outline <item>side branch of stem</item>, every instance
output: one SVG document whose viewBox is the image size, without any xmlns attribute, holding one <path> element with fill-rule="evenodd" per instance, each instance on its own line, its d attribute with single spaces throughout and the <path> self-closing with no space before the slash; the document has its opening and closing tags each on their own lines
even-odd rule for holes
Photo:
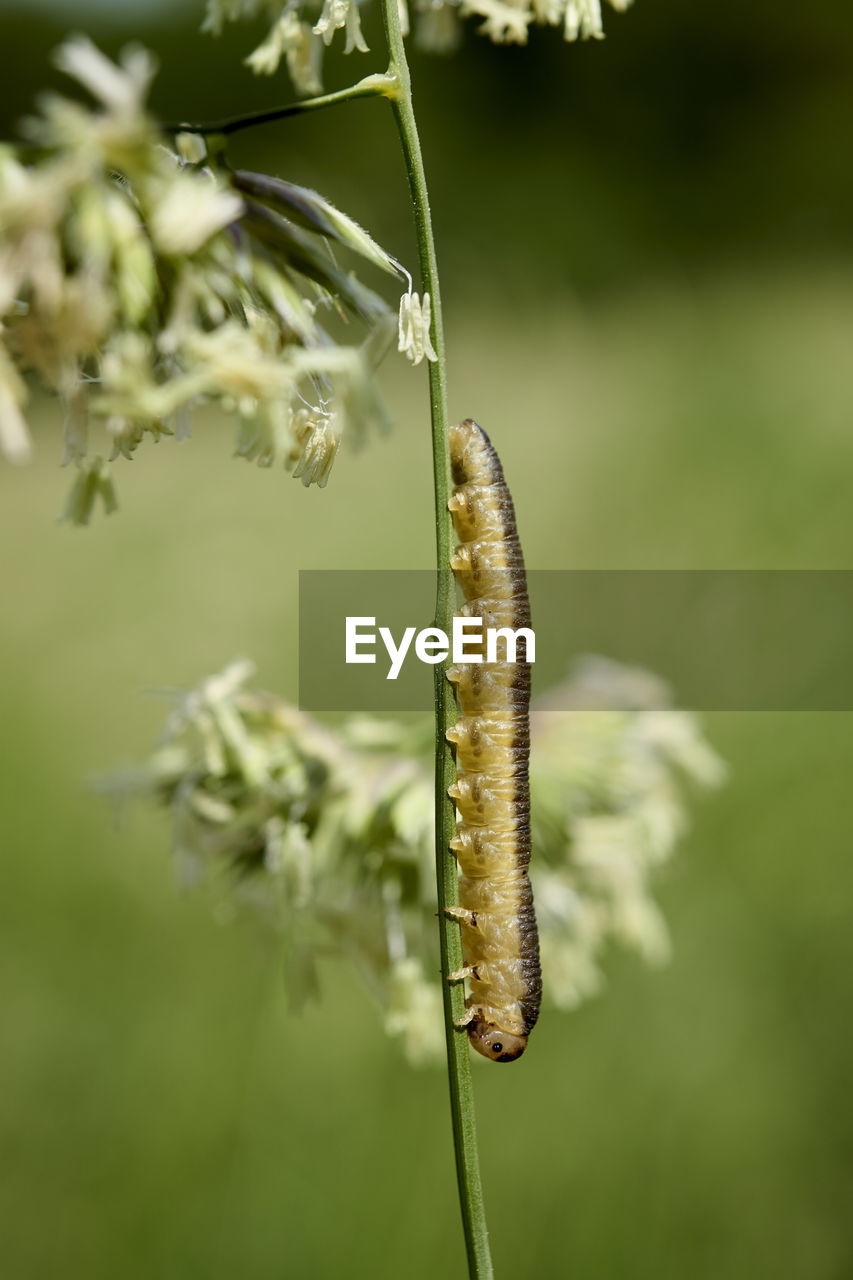
<svg viewBox="0 0 853 1280">
<path fill-rule="evenodd" d="M 200 123 L 181 122 L 163 124 L 164 131 L 171 134 L 188 133 L 225 136 L 244 130 L 356 99 L 368 97 L 385 97 L 394 100 L 399 92 L 399 84 L 391 72 L 369 75 L 354 85 L 331 93 L 285 105 L 251 112 L 214 122 Z"/>
</svg>

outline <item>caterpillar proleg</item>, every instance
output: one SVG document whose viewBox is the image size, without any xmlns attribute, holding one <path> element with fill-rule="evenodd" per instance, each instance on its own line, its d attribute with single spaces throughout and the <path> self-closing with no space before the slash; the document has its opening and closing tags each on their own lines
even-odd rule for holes
<svg viewBox="0 0 853 1280">
<path fill-rule="evenodd" d="M 449 791 L 458 811 L 457 834 L 451 843 L 460 867 L 460 906 L 447 912 L 461 923 L 464 967 L 450 978 L 470 980 L 464 1022 L 472 1045 L 480 1054 L 496 1061 L 513 1061 L 522 1054 L 539 1012 L 541 989 L 538 936 L 528 872 L 530 853 L 529 783 L 528 778 L 530 667 L 524 660 L 462 663 L 448 668 L 448 678 L 455 684 L 461 715 L 446 736 L 456 747 L 457 781 Z M 450 455 L 454 490 L 448 505 L 460 543 L 450 563 L 467 600 L 459 613 L 483 618 L 483 627 L 530 627 L 530 613 L 523 559 L 517 533 L 514 508 L 497 454 L 482 429 L 470 419 L 449 429 Z M 516 657 L 526 657 L 526 644 L 522 637 Z"/>
</svg>

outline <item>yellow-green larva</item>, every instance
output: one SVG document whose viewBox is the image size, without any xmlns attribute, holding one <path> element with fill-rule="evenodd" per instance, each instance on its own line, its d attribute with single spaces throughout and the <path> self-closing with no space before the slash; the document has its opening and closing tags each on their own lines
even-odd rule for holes
<svg viewBox="0 0 853 1280">
<path fill-rule="evenodd" d="M 528 662 L 459 663 L 447 671 L 455 686 L 461 714 L 446 736 L 456 747 L 457 781 L 449 790 L 458 811 L 457 834 L 451 844 L 460 865 L 460 906 L 447 912 L 461 924 L 464 965 L 450 980 L 471 980 L 463 1024 L 476 1051 L 495 1061 L 513 1061 L 522 1054 L 539 1012 L 541 989 L 538 936 L 528 871 L 530 855 L 529 783 L 528 778 L 530 671 Z M 499 459 L 486 434 L 470 419 L 449 431 L 452 478 L 455 486 L 449 505 L 459 542 L 450 564 L 467 600 L 459 613 L 483 618 L 483 627 L 530 627 L 530 613 L 523 559 L 516 528 L 515 513 Z M 527 654 L 522 638 L 516 657 Z"/>
</svg>

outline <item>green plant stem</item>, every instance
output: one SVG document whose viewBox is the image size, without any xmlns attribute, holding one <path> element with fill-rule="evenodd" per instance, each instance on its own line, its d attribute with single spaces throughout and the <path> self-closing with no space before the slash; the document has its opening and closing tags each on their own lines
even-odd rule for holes
<svg viewBox="0 0 853 1280">
<path fill-rule="evenodd" d="M 206 135 L 229 135 L 245 129 L 255 127 L 360 98 L 381 96 L 392 97 L 396 90 L 396 82 L 386 74 L 374 74 L 366 77 L 356 84 L 335 92 L 278 107 L 259 110 L 210 123 L 170 123 L 162 126 L 165 132 L 173 134 L 185 132 Z"/>
<path fill-rule="evenodd" d="M 443 996 L 453 1133 L 458 1185 L 470 1276 L 480 1279 L 493 1276 L 479 1166 L 471 1069 L 467 1034 L 453 1026 L 466 1012 L 463 986 L 448 983 L 447 975 L 463 966 L 459 924 L 446 918 L 445 907 L 458 904 L 458 870 L 449 843 L 455 833 L 454 807 L 446 792 L 455 776 L 453 760 L 444 732 L 456 717 L 455 698 L 443 663 L 434 667 L 436 864 Z M 429 378 L 436 528 L 437 582 L 435 625 L 450 634 L 454 605 L 453 582 L 449 566 L 453 530 L 448 507 L 450 484 L 445 345 L 440 288 L 425 172 L 411 96 L 410 74 L 402 36 L 397 0 L 381 0 L 390 57 L 389 73 L 399 86 L 391 101 L 406 163 L 413 205 L 423 290 L 430 293 L 433 319 L 433 343 L 438 359 L 429 363 Z"/>
<path fill-rule="evenodd" d="M 432 309 L 432 338 L 437 360 L 428 364 L 434 481 L 437 575 L 435 625 L 450 634 L 454 609 L 453 578 L 449 567 L 453 533 L 449 511 L 450 481 L 445 346 L 440 289 L 425 172 L 411 97 L 411 81 L 399 19 L 398 0 L 381 0 L 390 57 L 388 73 L 368 76 L 357 84 L 331 94 L 212 123 L 183 123 L 164 126 L 166 131 L 222 136 L 361 97 L 384 96 L 391 101 L 406 163 L 413 206 L 423 291 L 430 294 Z M 449 984 L 446 977 L 463 966 L 460 926 L 445 916 L 445 907 L 458 905 L 458 870 L 449 844 L 455 833 L 455 810 L 447 792 L 455 776 L 454 761 L 444 732 L 456 719 L 456 704 L 444 662 L 434 668 L 436 869 L 443 997 L 453 1133 L 457 1177 L 470 1278 L 489 1280 L 493 1277 L 479 1165 L 468 1036 L 454 1025 L 466 1014 L 463 984 Z"/>
</svg>

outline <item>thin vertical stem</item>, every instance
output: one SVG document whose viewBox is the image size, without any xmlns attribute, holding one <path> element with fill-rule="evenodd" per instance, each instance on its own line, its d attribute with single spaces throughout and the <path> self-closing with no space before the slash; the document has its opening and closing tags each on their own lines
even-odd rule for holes
<svg viewBox="0 0 853 1280">
<path fill-rule="evenodd" d="M 308 111 L 332 106 L 356 97 L 383 96 L 390 100 L 400 136 L 410 184 L 423 289 L 431 298 L 433 324 L 432 341 L 438 359 L 428 362 L 434 484 L 437 573 L 435 625 L 450 635 L 454 610 L 453 580 L 449 565 L 452 542 L 452 524 L 447 505 L 450 494 L 450 472 L 447 409 L 445 340 L 439 281 L 425 172 L 411 97 L 410 75 L 401 31 L 398 0 L 381 0 L 390 57 L 388 73 L 369 76 L 348 89 L 278 108 L 268 109 L 208 124 L 167 125 L 168 130 L 225 135 Z M 445 907 L 458 905 L 458 872 L 449 843 L 455 833 L 455 813 L 447 791 L 456 774 L 445 731 L 456 719 L 455 697 L 446 676 L 447 662 L 434 666 L 436 868 L 443 997 L 453 1133 L 457 1177 L 470 1276 L 476 1280 L 490 1280 L 493 1275 L 480 1176 L 468 1036 L 453 1025 L 466 1013 L 462 984 L 448 984 L 447 975 L 463 966 L 459 924 L 446 918 Z"/>
<path fill-rule="evenodd" d="M 470 1275 L 481 1280 L 492 1276 L 476 1135 L 473 1088 L 467 1035 L 453 1025 L 466 1012 L 462 985 L 447 983 L 447 975 L 463 966 L 459 925 L 445 917 L 445 907 L 458 904 L 458 872 L 449 843 L 455 832 L 455 814 L 447 790 L 455 775 L 452 756 L 444 732 L 455 719 L 455 699 L 446 675 L 446 663 L 434 667 L 436 858 L 442 979 L 453 1133 L 459 1193 Z M 445 343 L 440 288 L 425 173 L 411 95 L 410 75 L 402 35 L 397 0 L 381 0 L 390 56 L 389 74 L 397 80 L 397 92 L 390 97 L 406 163 L 413 205 L 423 290 L 431 295 L 433 323 L 433 344 L 438 360 L 428 363 L 433 457 L 437 566 L 438 570 L 435 625 L 449 634 L 452 626 L 453 588 L 449 564 L 453 530 L 447 504 L 450 492 Z"/>
</svg>

